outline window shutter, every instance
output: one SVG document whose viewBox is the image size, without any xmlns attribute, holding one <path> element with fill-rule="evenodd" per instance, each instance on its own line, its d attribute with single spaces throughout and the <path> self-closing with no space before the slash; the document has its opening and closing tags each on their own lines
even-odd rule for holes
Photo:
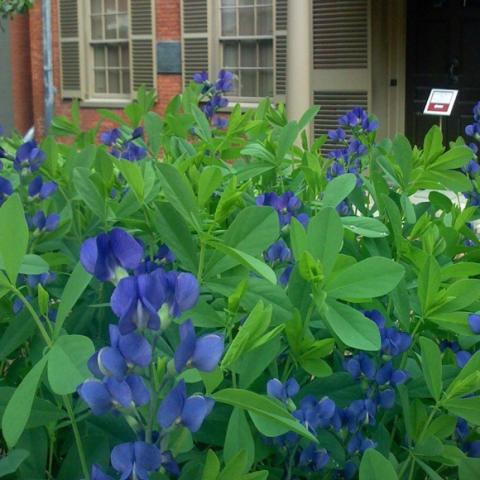
<svg viewBox="0 0 480 480">
<path fill-rule="evenodd" d="M 208 19 L 208 0 L 182 0 L 182 47 L 183 53 L 182 57 L 183 65 L 183 81 L 185 86 L 189 84 L 196 72 L 209 71 L 209 52 Z"/>
<path fill-rule="evenodd" d="M 371 82 L 369 44 L 369 13 L 370 9 L 369 0 L 313 0 L 313 93 L 314 103 L 321 107 L 314 123 L 315 137 L 325 133 L 330 129 L 337 128 L 337 118 L 356 106 L 368 109 L 370 101 Z"/>
<path fill-rule="evenodd" d="M 135 91 L 143 85 L 147 88 L 156 90 L 156 56 L 155 33 L 155 12 L 153 0 L 130 0 L 130 51 L 131 81 L 132 91 Z"/>
<path fill-rule="evenodd" d="M 288 7 L 287 0 L 276 0 L 275 5 L 275 92 L 277 99 L 285 101 L 286 89 L 287 67 L 287 13 Z"/>
<path fill-rule="evenodd" d="M 80 98 L 82 94 L 80 59 L 81 53 L 80 49 L 79 26 L 79 8 L 77 0 L 59 0 L 59 21 L 60 43 L 61 81 L 62 98 Z"/>
</svg>

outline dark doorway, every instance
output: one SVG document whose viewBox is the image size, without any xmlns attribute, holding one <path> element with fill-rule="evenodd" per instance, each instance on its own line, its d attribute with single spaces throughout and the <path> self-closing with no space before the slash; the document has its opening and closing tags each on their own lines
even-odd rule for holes
<svg viewBox="0 0 480 480">
<path fill-rule="evenodd" d="M 447 140 L 453 140 L 464 133 L 465 125 L 471 122 L 473 104 L 480 100 L 480 0 L 408 0 L 407 37 L 406 133 L 410 140 L 418 145 L 422 144 L 424 135 L 433 124 L 438 123 L 438 117 L 424 116 L 423 110 L 431 88 L 452 88 L 460 91 L 451 117 L 443 119 L 444 135 Z"/>
</svg>

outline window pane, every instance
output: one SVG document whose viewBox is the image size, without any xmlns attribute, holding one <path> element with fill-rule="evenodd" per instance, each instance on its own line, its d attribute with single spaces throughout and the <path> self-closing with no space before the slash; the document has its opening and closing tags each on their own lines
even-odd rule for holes
<svg viewBox="0 0 480 480">
<path fill-rule="evenodd" d="M 108 66 L 111 67 L 119 67 L 120 65 L 119 51 L 117 46 L 109 46 L 108 48 L 107 46 L 108 54 Z"/>
<path fill-rule="evenodd" d="M 115 13 L 117 10 L 116 4 L 116 0 L 105 0 L 105 12 L 108 13 Z"/>
<path fill-rule="evenodd" d="M 249 71 L 250 70 L 245 70 L 241 72 L 241 96 L 256 97 L 256 79 L 257 73 L 255 70 Z"/>
<path fill-rule="evenodd" d="M 239 5 L 242 6 L 253 6 L 255 2 L 253 1 L 255 0 L 239 0 Z"/>
<path fill-rule="evenodd" d="M 257 55 L 256 42 L 241 42 L 241 67 L 257 67 Z"/>
<path fill-rule="evenodd" d="M 103 46 L 95 46 L 94 49 L 94 66 L 97 67 L 104 67 L 105 65 L 105 51 Z"/>
<path fill-rule="evenodd" d="M 238 66 L 238 44 L 235 42 L 227 42 L 224 44 L 223 55 L 224 55 L 223 60 L 223 66 L 228 69 Z"/>
<path fill-rule="evenodd" d="M 123 45 L 119 48 L 121 48 L 121 63 L 122 67 L 126 67 L 129 68 L 129 52 L 128 45 Z"/>
<path fill-rule="evenodd" d="M 100 16 L 92 16 L 91 20 L 92 38 L 93 39 L 101 39 L 103 38 L 102 29 L 102 17 Z"/>
<path fill-rule="evenodd" d="M 106 80 L 105 71 L 95 71 L 95 92 L 98 93 L 106 93 Z"/>
<path fill-rule="evenodd" d="M 254 7 L 250 8 L 238 8 L 239 14 L 239 25 L 240 35 L 254 35 L 255 33 Z"/>
<path fill-rule="evenodd" d="M 91 0 L 91 12 L 94 13 L 102 13 L 102 0 Z"/>
<path fill-rule="evenodd" d="M 272 18 L 272 7 L 257 7 L 257 35 L 270 35 L 273 33 Z"/>
<path fill-rule="evenodd" d="M 128 0 L 118 0 L 118 11 L 121 12 L 128 12 Z"/>
<path fill-rule="evenodd" d="M 117 28 L 116 15 L 107 15 L 103 18 L 105 18 L 105 38 L 110 39 L 116 39 L 117 37 Z"/>
<path fill-rule="evenodd" d="M 228 8 L 229 9 L 222 9 L 222 35 L 236 35 L 236 10 Z"/>
<path fill-rule="evenodd" d="M 123 71 L 122 75 L 123 89 L 123 93 L 127 94 L 130 93 L 130 76 L 128 71 Z"/>
<path fill-rule="evenodd" d="M 234 96 L 238 96 L 240 95 L 239 90 L 239 71 L 237 70 L 230 70 L 234 76 L 232 89 L 229 93 L 229 95 Z"/>
<path fill-rule="evenodd" d="M 264 67 L 273 67 L 273 47 L 271 41 L 263 41 L 259 43 L 259 66 Z"/>
<path fill-rule="evenodd" d="M 222 0 L 222 7 L 235 7 L 235 0 Z"/>
<path fill-rule="evenodd" d="M 273 97 L 273 73 L 271 70 L 259 71 L 259 96 L 269 97 Z"/>
<path fill-rule="evenodd" d="M 126 15 L 120 15 L 116 18 L 118 18 L 119 36 L 119 38 L 128 38 L 128 16 Z"/>
<path fill-rule="evenodd" d="M 109 93 L 120 93 L 120 80 L 119 76 L 121 72 L 113 70 L 115 71 L 109 71 L 108 73 L 109 89 Z"/>
</svg>

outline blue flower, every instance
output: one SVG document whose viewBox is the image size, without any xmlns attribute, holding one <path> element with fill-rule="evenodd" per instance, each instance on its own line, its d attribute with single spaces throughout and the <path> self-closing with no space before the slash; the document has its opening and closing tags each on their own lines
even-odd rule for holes
<svg viewBox="0 0 480 480">
<path fill-rule="evenodd" d="M 464 450 L 468 457 L 475 458 L 480 458 L 480 440 L 474 440 L 476 441 L 468 442 L 463 446 L 463 450 Z"/>
<path fill-rule="evenodd" d="M 215 87 L 217 91 L 223 92 L 227 92 L 233 89 L 233 73 L 222 69 L 222 70 L 219 71 L 216 83 L 215 82 Z"/>
<path fill-rule="evenodd" d="M 377 370 L 375 377 L 375 381 L 380 385 L 384 385 L 389 384 L 393 386 L 396 386 L 404 383 L 408 380 L 409 376 L 406 371 L 394 369 L 393 365 L 390 360 Z"/>
<path fill-rule="evenodd" d="M 161 262 L 169 263 L 173 263 L 175 260 L 175 256 L 173 253 L 166 244 L 162 244 L 158 249 L 158 250 L 155 256 L 155 259 Z"/>
<path fill-rule="evenodd" d="M 206 71 L 202 71 L 202 72 L 195 73 L 193 76 L 193 81 L 198 84 L 202 84 L 208 81 L 208 74 Z"/>
<path fill-rule="evenodd" d="M 94 464 L 93 466 L 92 464 L 91 475 L 91 480 L 112 480 L 114 479 L 110 476 L 104 473 L 98 465 Z"/>
<path fill-rule="evenodd" d="M 368 148 L 361 142 L 357 139 L 353 139 L 350 143 L 347 150 L 348 155 L 352 155 L 361 156 L 365 155 L 368 151 Z"/>
<path fill-rule="evenodd" d="M 337 205 L 336 209 L 337 213 L 341 216 L 346 216 L 352 213 L 350 209 L 350 207 L 346 199 Z"/>
<path fill-rule="evenodd" d="M 476 137 L 480 134 L 480 124 L 478 123 L 474 123 L 476 124 L 471 124 L 466 126 L 465 129 L 465 133 L 467 136 Z"/>
<path fill-rule="evenodd" d="M 266 261 L 273 264 L 277 262 L 282 262 L 280 263 L 288 262 L 291 258 L 291 252 L 290 250 L 282 239 L 280 239 L 268 248 L 264 255 Z"/>
<path fill-rule="evenodd" d="M 114 228 L 108 233 L 99 235 L 95 237 L 87 239 L 82 245 L 80 253 L 80 259 L 85 270 L 93 275 L 98 279 L 102 281 L 118 280 L 126 274 L 125 269 L 134 269 L 138 267 L 142 259 L 144 252 L 143 247 L 135 239 L 122 229 Z"/>
<path fill-rule="evenodd" d="M 10 181 L 9 180 L 5 178 L 0 176 L 0 205 L 2 205 L 9 196 L 12 195 L 14 190 L 12 185 Z"/>
<path fill-rule="evenodd" d="M 122 150 L 112 149 L 111 154 L 117 158 L 121 158 L 129 161 L 134 162 L 141 160 L 145 158 L 147 153 L 145 148 L 138 145 L 131 141 L 125 143 Z"/>
<path fill-rule="evenodd" d="M 161 465 L 161 452 L 156 446 L 140 441 L 135 442 L 121 444 L 114 447 L 111 453 L 111 464 L 116 471 L 121 474 L 120 480 L 126 480 L 130 478 L 141 480 L 149 480 L 149 472 L 157 471 Z"/>
<path fill-rule="evenodd" d="M 50 214 L 46 216 L 43 211 L 37 211 L 33 216 L 28 218 L 27 222 L 34 233 L 39 234 L 45 232 L 49 232 L 55 230 L 58 226 L 60 220 L 60 216 L 56 213 Z"/>
<path fill-rule="evenodd" d="M 223 336 L 212 334 L 204 335 L 200 337 L 196 337 L 194 327 L 191 320 L 187 320 L 179 326 L 180 336 L 180 343 L 175 352 L 174 361 L 176 371 L 179 373 L 186 368 L 192 367 L 204 372 L 211 372 L 216 368 L 224 350 L 224 340 Z"/>
<path fill-rule="evenodd" d="M 118 128 L 114 128 L 114 129 L 106 131 L 100 134 L 100 140 L 104 145 L 111 146 L 115 144 L 121 137 L 121 133 L 119 129 Z"/>
<path fill-rule="evenodd" d="M 376 421 L 376 403 L 371 399 L 368 398 L 364 400 L 361 399 L 353 401 L 348 408 L 344 411 L 346 423 L 350 432 L 355 432 L 362 425 L 375 425 Z"/>
<path fill-rule="evenodd" d="M 330 457 L 326 449 L 322 448 L 318 448 L 315 443 L 310 443 L 306 448 L 302 450 L 299 459 L 299 465 L 304 466 L 308 466 L 314 472 L 320 471 L 325 468 L 329 461 Z"/>
<path fill-rule="evenodd" d="M 216 115 L 213 119 L 213 125 L 217 128 L 221 130 L 224 130 L 228 125 L 228 120 L 227 118 Z"/>
<path fill-rule="evenodd" d="M 319 428 L 325 428 L 330 422 L 336 411 L 335 403 L 327 397 L 322 398 L 319 402 L 313 396 L 309 395 L 304 398 L 300 403 L 300 408 L 293 412 L 293 416 L 296 418 L 309 429 L 314 432 Z"/>
<path fill-rule="evenodd" d="M 150 399 L 150 394 L 141 377 L 134 375 L 129 375 L 123 380 L 119 380 L 113 377 L 107 377 L 102 381 L 95 379 L 86 380 L 78 387 L 77 391 L 80 396 L 90 408 L 94 415 L 102 415 L 116 409 L 123 408 L 127 409 L 136 406 L 141 406 L 147 404 Z"/>
<path fill-rule="evenodd" d="M 472 356 L 471 352 L 461 350 L 455 353 L 456 361 L 457 365 L 459 368 L 463 368 L 468 362 Z"/>
<path fill-rule="evenodd" d="M 470 429 L 466 420 L 462 418 L 458 418 L 457 421 L 455 430 L 455 434 L 460 440 L 464 440 L 470 433 Z"/>
<path fill-rule="evenodd" d="M 296 217 L 304 226 L 308 223 L 308 216 L 304 214 L 297 214 L 298 210 L 302 207 L 302 203 L 298 197 L 293 192 L 289 191 L 279 196 L 274 192 L 270 192 L 262 194 L 256 197 L 256 204 L 260 206 L 270 206 L 276 210 L 278 214 L 281 227 L 283 227 L 289 224 L 292 217 Z"/>
<path fill-rule="evenodd" d="M 474 334 L 480 334 L 480 315 L 478 314 L 470 314 L 468 318 L 469 327 Z"/>
<path fill-rule="evenodd" d="M 52 181 L 43 183 L 43 178 L 39 175 L 34 178 L 30 183 L 28 189 L 28 194 L 30 199 L 37 199 L 43 200 L 54 194 L 58 187 L 57 183 Z"/>
<path fill-rule="evenodd" d="M 275 378 L 268 381 L 267 386 L 267 394 L 281 401 L 286 403 L 290 399 L 294 397 L 298 393 L 300 388 L 298 382 L 293 378 L 288 379 L 283 385 L 278 379 Z"/>
<path fill-rule="evenodd" d="M 107 376 L 113 376 L 120 380 L 124 378 L 128 370 L 136 366 L 144 368 L 150 364 L 152 357 L 152 348 L 148 341 L 141 335 L 135 332 L 130 333 L 122 336 L 118 327 L 114 325 L 109 326 L 110 341 L 111 347 L 104 347 L 94 354 L 88 361 L 88 365 L 93 374 L 98 377 Z"/>
<path fill-rule="evenodd" d="M 480 166 L 476 160 L 472 158 L 469 162 L 465 167 L 462 167 L 462 169 L 470 178 L 474 178 L 479 174 L 480 170 Z"/>
<path fill-rule="evenodd" d="M 381 391 L 378 392 L 376 396 L 376 400 L 378 404 L 381 408 L 388 409 L 390 409 L 394 407 L 396 395 L 395 397 L 395 391 L 389 388 L 388 389 Z"/>
<path fill-rule="evenodd" d="M 367 449 L 371 448 L 375 448 L 376 445 L 375 442 L 370 439 L 366 438 L 360 433 L 355 433 L 348 442 L 347 447 L 347 451 L 350 456 L 356 453 L 360 453 L 360 454 L 364 453 Z"/>
<path fill-rule="evenodd" d="M 36 288 L 39 284 L 44 286 L 55 281 L 57 277 L 54 272 L 47 272 L 40 274 L 32 274 L 26 276 L 26 282 L 28 286 L 32 288 Z"/>
<path fill-rule="evenodd" d="M 142 126 L 139 126 L 134 129 L 132 133 L 131 138 L 133 140 L 144 137 L 143 136 L 144 130 Z"/>
<path fill-rule="evenodd" d="M 345 130 L 341 128 L 337 128 L 337 129 L 328 131 L 328 138 L 333 142 L 337 143 L 345 140 L 346 138 L 346 134 Z"/>
<path fill-rule="evenodd" d="M 169 474 L 173 476 L 177 477 L 181 474 L 180 469 L 177 463 L 174 459 L 172 453 L 169 451 L 165 451 L 161 453 L 161 467 Z"/>
<path fill-rule="evenodd" d="M 37 171 L 39 169 L 46 159 L 46 155 L 38 146 L 36 142 L 33 140 L 23 144 L 18 148 L 13 164 L 14 169 L 22 174 L 25 174 Z"/>
<path fill-rule="evenodd" d="M 288 284 L 291 274 L 293 270 L 293 265 L 288 265 L 283 271 L 279 277 L 278 281 L 280 285 L 285 286 Z"/>
<path fill-rule="evenodd" d="M 349 372 L 354 379 L 358 379 L 362 375 L 371 380 L 375 377 L 376 369 L 375 363 L 373 361 L 368 355 L 362 352 L 344 361 L 344 367 L 347 372 Z"/>
<path fill-rule="evenodd" d="M 166 287 L 166 302 L 170 308 L 170 314 L 175 317 L 179 317 L 184 312 L 194 307 L 198 300 L 199 296 L 199 286 L 198 281 L 194 275 L 189 273 L 171 271 L 166 273 L 161 270 L 154 273 L 159 275 L 163 274 Z"/>
<path fill-rule="evenodd" d="M 183 378 L 167 395 L 162 402 L 158 411 L 157 416 L 158 422 L 162 428 L 168 428 L 175 424 L 181 424 L 194 433 L 199 430 L 204 420 L 209 415 L 214 405 L 214 400 L 199 395 L 193 395 L 187 398 L 186 390 L 186 386 Z"/>
</svg>

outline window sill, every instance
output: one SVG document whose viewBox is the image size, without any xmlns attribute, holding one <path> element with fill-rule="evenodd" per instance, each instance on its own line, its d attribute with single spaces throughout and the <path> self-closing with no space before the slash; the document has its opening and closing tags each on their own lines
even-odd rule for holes
<svg viewBox="0 0 480 480">
<path fill-rule="evenodd" d="M 80 107 L 83 108 L 119 108 L 119 109 L 123 108 L 131 103 L 131 99 L 117 99 L 119 100 L 111 99 L 90 99 L 88 100 L 84 100 L 80 102 Z"/>
</svg>

